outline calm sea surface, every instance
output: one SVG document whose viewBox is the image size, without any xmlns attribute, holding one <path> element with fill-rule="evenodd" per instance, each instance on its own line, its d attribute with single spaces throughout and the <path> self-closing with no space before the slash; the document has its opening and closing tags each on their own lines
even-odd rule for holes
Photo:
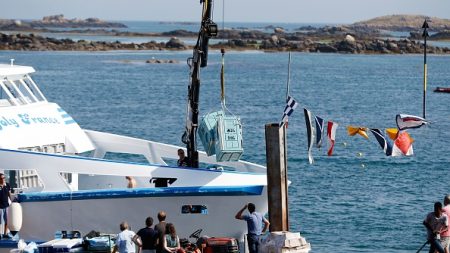
<svg viewBox="0 0 450 253">
<path fill-rule="evenodd" d="M 382 56 L 292 53 L 291 94 L 301 103 L 291 118 L 288 131 L 288 164 L 290 187 L 290 224 L 293 231 L 300 231 L 312 245 L 313 252 L 414 252 L 425 242 L 425 230 L 421 223 L 426 214 L 432 210 L 434 201 L 442 201 L 444 194 L 450 193 L 449 181 L 450 157 L 450 94 L 440 94 L 431 92 L 437 86 L 450 86 L 450 56 L 428 56 L 429 84 L 427 99 L 427 119 L 433 122 L 429 126 L 409 131 L 414 139 L 414 157 L 386 157 L 371 134 L 368 141 L 359 136 L 349 137 L 346 132 L 346 125 L 357 125 L 375 128 L 395 127 L 395 115 L 399 113 L 422 115 L 422 55 Z M 11 57 L 15 59 L 17 65 L 33 65 L 37 71 L 33 76 L 49 100 L 60 104 L 83 128 L 104 131 L 179 145 L 183 131 L 189 70 L 184 61 L 192 52 L 138 51 L 104 52 L 22 52 L 0 51 L 0 62 L 7 63 Z M 284 107 L 288 53 L 227 52 L 226 57 L 226 83 L 227 105 L 230 111 L 243 119 L 245 153 L 242 159 L 265 165 L 264 124 L 280 121 Z M 316 163 L 308 165 L 306 135 L 303 107 L 310 109 L 312 113 L 339 124 L 333 156 L 327 158 L 325 149 L 313 151 Z M 220 108 L 220 52 L 210 51 L 209 66 L 202 70 L 201 115 Z M 142 62 L 153 57 L 159 59 L 178 59 L 180 64 L 146 64 Z"/>
</svg>

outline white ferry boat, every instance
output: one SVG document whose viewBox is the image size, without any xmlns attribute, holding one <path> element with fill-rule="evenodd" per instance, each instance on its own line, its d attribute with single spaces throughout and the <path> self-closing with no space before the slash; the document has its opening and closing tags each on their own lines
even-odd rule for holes
<svg viewBox="0 0 450 253">
<path fill-rule="evenodd" d="M 147 216 L 151 216 L 156 220 L 157 213 L 162 210 L 167 213 L 167 221 L 175 224 L 180 238 L 187 238 L 194 230 L 203 229 L 203 235 L 219 237 L 224 236 L 238 238 L 242 243 L 247 224 L 234 218 L 235 213 L 246 203 L 253 202 L 261 213 L 268 212 L 266 167 L 240 160 L 223 162 L 223 157 L 210 156 L 197 150 L 198 106 L 200 83 L 200 68 L 207 66 L 208 40 L 217 34 L 217 25 L 211 20 L 212 0 L 203 1 L 202 20 L 198 39 L 192 57 L 187 60 L 191 70 L 191 80 L 187 110 L 185 141 L 190 167 L 169 166 L 178 159 L 177 151 L 182 147 L 109 133 L 84 129 L 60 105 L 48 101 L 30 75 L 35 71 L 33 67 L 10 64 L 0 64 L 0 167 L 17 193 L 17 200 L 22 210 L 21 217 L 13 213 L 14 221 L 22 224 L 19 234 L 22 239 L 44 241 L 52 239 L 56 230 L 80 231 L 82 235 L 94 230 L 106 233 L 118 233 L 120 222 L 127 220 L 134 231 L 142 227 Z M 145 157 L 146 163 L 138 163 L 127 161 L 107 160 L 104 156 L 115 157 L 110 154 L 131 154 Z M 127 188 L 126 177 L 133 177 L 138 185 L 134 188 Z"/>
<path fill-rule="evenodd" d="M 47 240 L 52 239 L 56 230 L 79 230 L 83 235 L 93 230 L 109 233 L 117 233 L 120 221 L 128 220 L 134 230 L 144 226 L 145 217 L 152 216 L 156 221 L 156 213 L 161 210 L 166 210 L 168 222 L 174 223 L 181 238 L 186 238 L 196 229 L 204 229 L 202 234 L 212 236 L 230 236 L 242 240 L 246 227 L 245 222 L 234 219 L 234 215 L 246 202 L 254 202 L 259 212 L 267 213 L 266 167 L 244 161 L 228 162 L 217 162 L 214 156 L 209 157 L 203 152 L 199 152 L 200 164 L 210 165 L 206 168 L 186 168 L 169 166 L 168 161 L 178 159 L 177 150 L 181 147 L 109 133 L 83 129 L 79 126 L 74 118 L 57 104 L 48 101 L 37 85 L 29 75 L 36 71 L 31 67 L 8 64 L 0 64 L 0 168 L 8 176 L 10 184 L 16 189 L 18 201 L 22 208 L 22 228 L 19 233 L 20 237 L 27 240 Z M 105 155 L 112 153 L 143 155 L 149 163 L 142 164 L 124 161 L 106 160 Z M 126 176 L 132 176 L 137 182 L 137 188 L 127 188 Z"/>
</svg>

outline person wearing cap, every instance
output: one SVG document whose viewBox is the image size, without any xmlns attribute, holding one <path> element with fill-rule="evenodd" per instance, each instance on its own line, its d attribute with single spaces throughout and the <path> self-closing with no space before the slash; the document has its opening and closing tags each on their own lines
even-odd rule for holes
<svg viewBox="0 0 450 253">
<path fill-rule="evenodd" d="M 241 209 L 236 213 L 235 218 L 241 220 L 245 220 L 247 223 L 248 234 L 247 235 L 247 240 L 250 253 L 258 253 L 259 249 L 259 245 L 260 235 L 264 233 L 270 225 L 269 220 L 265 219 L 263 215 L 255 211 L 256 207 L 253 203 L 248 203 Z M 248 208 L 249 214 L 243 214 L 244 210 Z M 264 223 L 264 228 L 263 226 Z"/>
<path fill-rule="evenodd" d="M 427 239 L 430 244 L 430 248 L 429 253 L 435 253 L 435 251 L 441 253 L 445 252 L 440 242 L 440 233 L 448 228 L 448 221 L 447 216 L 442 214 L 442 204 L 439 202 L 435 202 L 434 207 L 434 211 L 429 213 L 426 217 L 423 223 L 427 230 Z"/>
<path fill-rule="evenodd" d="M 440 234 L 441 239 L 440 240 L 441 244 L 444 249 L 446 253 L 449 253 L 450 237 L 450 229 L 446 228 L 448 229 L 444 231 Z M 446 215 L 448 217 L 450 217 L 450 194 L 446 195 L 444 198 L 443 204 L 444 202 L 444 206 L 442 209 L 442 213 Z"/>
</svg>

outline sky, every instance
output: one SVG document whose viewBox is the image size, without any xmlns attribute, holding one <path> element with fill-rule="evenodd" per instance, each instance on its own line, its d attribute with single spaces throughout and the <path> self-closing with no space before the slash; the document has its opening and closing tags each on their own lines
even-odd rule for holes
<svg viewBox="0 0 450 253">
<path fill-rule="evenodd" d="M 215 0 L 214 17 L 215 22 L 258 22 L 281 23 L 328 23 L 341 24 L 357 22 L 379 16 L 395 14 L 420 14 L 435 17 L 450 19 L 450 0 L 258 0 Z M 0 18 L 9 19 L 40 19 L 44 16 L 62 14 L 67 18 L 82 18 L 95 17 L 106 20 L 131 21 L 200 21 L 201 6 L 199 0 L 0 0 L 1 11 Z"/>
</svg>

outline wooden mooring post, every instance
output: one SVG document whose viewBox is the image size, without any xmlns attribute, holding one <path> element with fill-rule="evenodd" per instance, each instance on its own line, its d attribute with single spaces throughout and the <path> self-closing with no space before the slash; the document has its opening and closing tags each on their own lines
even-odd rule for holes
<svg viewBox="0 0 450 253">
<path fill-rule="evenodd" d="M 285 126 L 281 127 L 277 123 L 273 124 L 265 124 L 266 152 L 267 166 L 268 204 L 270 227 L 270 231 L 289 231 L 288 197 L 287 186 L 288 188 L 287 173 L 286 135 L 286 130 Z"/>
<path fill-rule="evenodd" d="M 287 169 L 287 154 L 286 131 L 286 125 L 281 126 L 277 123 L 265 124 L 266 153 L 267 165 L 267 186 L 268 204 L 270 227 L 270 233 L 266 239 L 259 245 L 267 251 L 263 252 L 280 253 L 308 253 L 311 249 L 311 245 L 301 236 L 299 232 L 289 232 L 288 190 Z"/>
</svg>

